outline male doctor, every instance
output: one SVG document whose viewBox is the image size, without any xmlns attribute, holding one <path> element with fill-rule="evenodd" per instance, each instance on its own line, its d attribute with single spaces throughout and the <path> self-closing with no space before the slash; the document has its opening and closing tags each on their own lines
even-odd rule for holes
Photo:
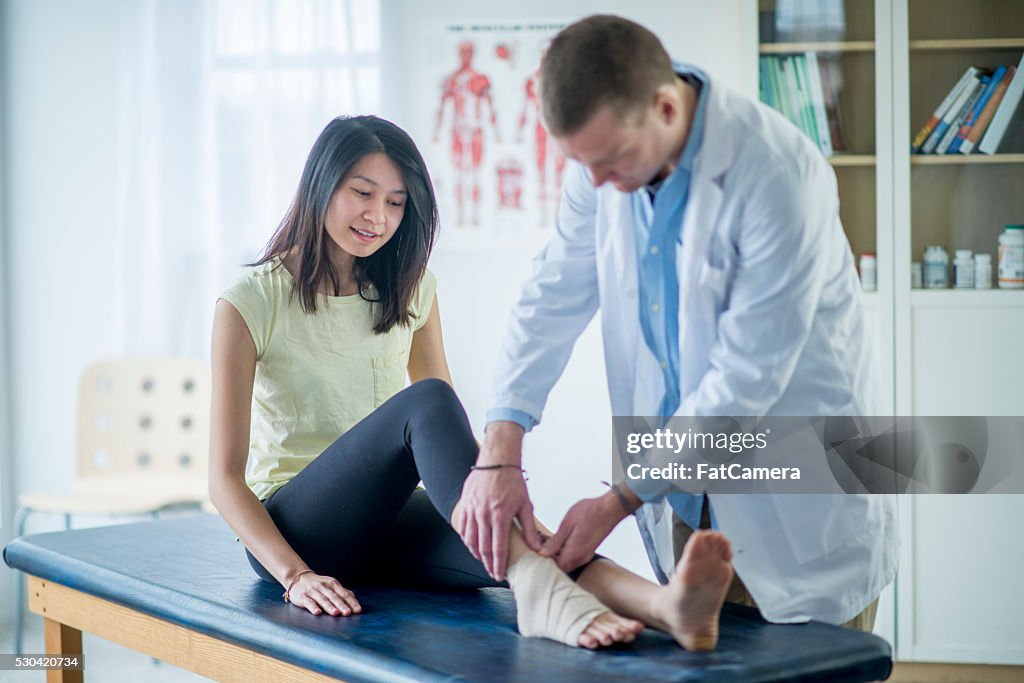
<svg viewBox="0 0 1024 683">
<path fill-rule="evenodd" d="M 634 491 L 624 482 L 601 497 L 582 500 L 570 509 L 554 537 L 543 543 L 537 538 L 528 493 L 519 468 L 523 435 L 539 422 L 547 396 L 566 365 L 575 341 L 600 308 L 607 376 L 613 414 L 625 416 L 817 416 L 878 414 L 878 388 L 852 255 L 839 218 L 836 180 L 830 165 L 803 134 L 772 109 L 739 96 L 694 67 L 672 63 L 658 39 L 643 26 L 615 16 L 593 16 L 565 28 L 551 43 L 541 71 L 542 116 L 564 155 L 575 162 L 567 174 L 554 237 L 539 256 L 512 312 L 498 363 L 495 395 L 477 465 L 505 467 L 476 469 L 465 482 L 460 536 L 497 579 L 504 575 L 509 527 L 517 519 L 530 543 L 568 571 L 586 561 L 611 530 L 634 509 L 656 575 L 665 583 L 692 528 L 716 527 L 733 542 L 736 577 L 726 599 L 758 607 L 767 620 L 785 623 L 814 619 L 871 631 L 879 594 L 895 576 L 898 552 L 895 499 L 884 495 L 691 495 L 656 489 Z"/>
</svg>

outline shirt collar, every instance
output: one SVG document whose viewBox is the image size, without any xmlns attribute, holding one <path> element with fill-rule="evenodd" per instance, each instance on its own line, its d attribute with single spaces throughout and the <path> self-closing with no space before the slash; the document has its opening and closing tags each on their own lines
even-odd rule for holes
<svg viewBox="0 0 1024 683">
<path fill-rule="evenodd" d="M 674 69 L 678 75 L 697 89 L 697 96 L 691 125 L 688 137 L 672 175 L 679 173 L 692 174 L 694 163 L 702 144 L 708 95 L 710 88 L 710 84 L 707 75 L 699 69 L 690 65 L 682 63 L 673 63 Z M 645 186 L 647 193 L 653 198 L 660 188 L 664 186 L 668 176 Z"/>
</svg>

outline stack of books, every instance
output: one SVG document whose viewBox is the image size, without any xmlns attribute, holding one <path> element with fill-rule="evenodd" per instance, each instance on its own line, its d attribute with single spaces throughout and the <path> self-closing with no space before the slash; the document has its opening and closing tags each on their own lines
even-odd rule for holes
<svg viewBox="0 0 1024 683">
<path fill-rule="evenodd" d="M 999 66 L 993 70 L 970 66 L 948 93 L 912 141 L 911 154 L 969 154 L 978 152 L 988 154 L 1024 151 L 1024 107 L 1021 102 L 1024 91 L 1024 55 L 1017 66 Z"/>
<path fill-rule="evenodd" d="M 843 140 L 838 101 L 838 93 L 841 87 L 841 74 L 836 59 L 812 52 L 787 55 L 769 55 L 760 57 L 760 99 L 784 115 L 814 141 L 825 156 L 848 150 Z"/>
</svg>

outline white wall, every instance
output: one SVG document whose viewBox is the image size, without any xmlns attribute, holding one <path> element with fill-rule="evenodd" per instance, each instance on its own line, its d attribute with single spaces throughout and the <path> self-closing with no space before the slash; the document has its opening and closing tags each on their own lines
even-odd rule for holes
<svg viewBox="0 0 1024 683">
<path fill-rule="evenodd" d="M 115 222 L 115 190 L 118 28 L 117 0 L 18 0 L 9 3 L 4 33 L 8 54 L 6 86 L 9 264 L 15 483 L 17 490 L 66 490 L 72 481 L 75 434 L 77 380 L 86 363 L 115 352 L 106 324 L 113 316 L 113 279 L 109 265 Z"/>
<path fill-rule="evenodd" d="M 697 0 L 679 0 L 671 3 L 657 0 L 612 1 L 566 0 L 555 3 L 542 0 L 523 0 L 513 3 L 483 3 L 467 0 L 422 3 L 414 0 L 384 0 L 384 44 L 405 45 L 405 54 L 389 53 L 384 64 L 384 82 L 402 86 L 384 88 L 384 114 L 407 128 L 416 140 L 429 140 L 432 132 L 422 124 L 429 119 L 417 108 L 436 103 L 435 82 L 402 80 L 404 75 L 418 73 L 417 59 L 425 53 L 423 26 L 458 21 L 573 20 L 594 13 L 613 13 L 631 18 L 654 29 L 674 58 L 695 63 L 737 90 L 757 92 L 752 67 L 757 61 L 745 52 L 757 42 L 753 36 L 746 36 L 742 0 L 710 3 Z M 595 320 L 578 343 L 568 369 L 550 398 L 542 424 L 527 438 L 525 457 L 531 495 L 541 520 L 555 526 L 573 501 L 603 492 L 600 482 L 611 475 L 611 427 L 600 337 Z M 439 299 L 453 378 L 475 428 L 482 431 L 494 363 L 510 307 L 517 297 L 519 283 L 528 276 L 534 249 L 466 249 L 445 241 L 445 229 L 442 225 L 442 238 L 431 264 L 439 279 Z M 647 577 L 652 575 L 634 523 L 627 522 L 602 546 L 601 552 Z"/>
<path fill-rule="evenodd" d="M 72 482 L 77 378 L 89 361 L 119 353 L 107 323 L 114 317 L 114 278 L 108 266 L 116 220 L 118 0 L 11 0 L 3 32 L 10 58 L 6 66 L 9 263 L 13 416 L 16 490 L 67 490 Z M 384 0 L 385 114 L 402 124 L 423 93 L 424 85 L 403 77 L 414 72 L 419 26 L 428 21 L 541 18 L 572 19 L 598 10 L 620 13 L 655 27 L 675 27 L 661 36 L 675 57 L 699 63 L 731 85 L 749 90 L 753 75 L 743 71 L 755 62 L 744 55 L 755 40 L 743 36 L 742 0 L 717 2 L 644 0 L 629 2 L 547 2 L 528 0 L 505 6 L 459 0 L 426 3 L 407 0 Z M 527 458 L 531 487 L 540 515 L 553 525 L 575 498 L 599 493 L 609 469 L 608 409 L 599 341 L 592 328 L 583 338 L 568 371 L 551 398 L 544 424 L 530 437 Z M 462 252 L 441 248 L 431 264 L 441 281 L 440 301 L 453 375 L 477 429 L 482 425 L 496 349 L 519 282 L 529 273 L 529 251 Z M 605 551 L 626 565 L 650 574 L 634 529 L 624 524 Z M 430 134 L 409 124 L 414 137 L 425 139 Z M 29 529 L 49 527 L 41 520 Z"/>
<path fill-rule="evenodd" d="M 9 283 L 7 275 L 8 235 L 4 186 L 6 179 L 3 151 L 5 146 L 2 137 L 5 119 L 3 106 L 4 98 L 3 86 L 8 59 L 5 51 L 6 41 L 0 33 L 0 543 L 6 543 L 13 535 L 10 527 L 13 513 L 13 467 L 10 410 L 10 398 L 8 322 L 9 307 L 8 303 Z M 0 604 L 10 604 L 12 583 L 8 580 L 0 580 Z M 5 8 L 0 4 L 0 28 L 5 24 Z M 10 614 L 0 614 L 0 624 L 7 620 Z M 0 579 L 8 578 L 0 572 Z"/>
</svg>

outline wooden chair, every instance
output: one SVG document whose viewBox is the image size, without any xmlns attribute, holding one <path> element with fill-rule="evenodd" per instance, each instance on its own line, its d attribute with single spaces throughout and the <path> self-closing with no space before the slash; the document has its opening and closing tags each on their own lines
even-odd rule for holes
<svg viewBox="0 0 1024 683">
<path fill-rule="evenodd" d="M 69 494 L 26 493 L 19 496 L 15 527 L 17 536 L 23 536 L 28 515 L 35 512 L 64 515 L 65 527 L 69 529 L 72 515 L 82 513 L 114 515 L 156 515 L 162 510 L 179 506 L 198 507 L 209 506 L 207 491 L 207 463 L 210 400 L 208 367 L 200 360 L 188 358 L 133 358 L 96 363 L 85 370 L 79 385 L 78 435 L 75 482 Z M 16 653 L 21 653 L 26 583 L 18 579 L 14 619 Z"/>
</svg>

